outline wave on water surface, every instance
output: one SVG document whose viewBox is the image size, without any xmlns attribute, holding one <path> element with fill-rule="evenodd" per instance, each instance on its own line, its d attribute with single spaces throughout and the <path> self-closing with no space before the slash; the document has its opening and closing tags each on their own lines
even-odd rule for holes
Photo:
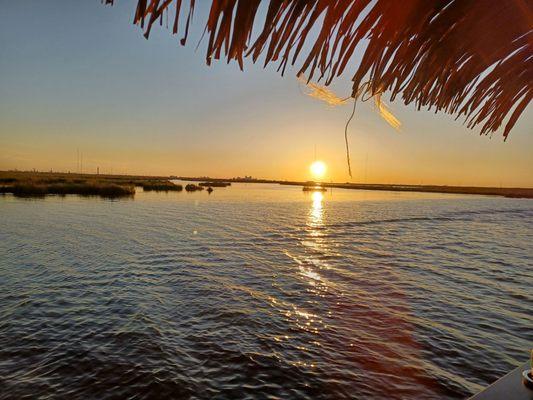
<svg viewBox="0 0 533 400">
<path fill-rule="evenodd" d="M 483 197 L 412 196 L 364 200 L 340 190 L 318 196 L 296 193 L 296 189 L 237 184 L 207 197 L 206 193 L 174 194 L 138 193 L 134 201 L 116 202 L 72 198 L 50 198 L 30 202 L 5 196 L 0 199 L 1 228 L 0 245 L 0 399 L 43 398 L 94 399 L 132 398 L 261 399 L 265 398 L 302 399 L 460 399 L 474 393 L 525 360 L 533 339 L 531 320 L 533 273 L 533 201 Z M 250 201 L 231 199 L 231 193 L 250 193 Z M 284 201 L 283 196 L 300 196 L 294 201 Z"/>
</svg>

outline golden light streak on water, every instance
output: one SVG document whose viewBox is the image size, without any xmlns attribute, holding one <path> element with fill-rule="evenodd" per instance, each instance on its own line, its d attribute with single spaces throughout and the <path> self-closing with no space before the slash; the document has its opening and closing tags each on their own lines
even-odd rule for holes
<svg viewBox="0 0 533 400">
<path fill-rule="evenodd" d="M 310 216 L 309 225 L 314 228 L 322 226 L 323 222 L 323 193 L 319 192 L 312 192 L 312 206 L 310 212 Z M 314 235 L 319 232 L 313 231 L 312 233 L 313 237 Z"/>
</svg>

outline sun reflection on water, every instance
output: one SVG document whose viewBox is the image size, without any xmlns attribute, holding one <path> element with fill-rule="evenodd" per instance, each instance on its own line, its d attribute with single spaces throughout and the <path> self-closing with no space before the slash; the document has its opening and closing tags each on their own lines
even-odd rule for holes
<svg viewBox="0 0 533 400">
<path fill-rule="evenodd" d="M 321 270 L 330 268 L 322 257 L 328 252 L 325 234 L 324 196 L 322 192 L 316 191 L 311 194 L 312 203 L 308 213 L 306 235 L 301 242 L 305 249 L 305 255 L 297 257 L 301 276 L 309 285 L 312 292 L 321 297 L 325 295 L 329 285 L 322 275 Z"/>
<path fill-rule="evenodd" d="M 319 227 L 323 225 L 323 194 L 320 192 L 312 192 L 312 206 L 310 212 L 310 216 L 309 225 L 314 228 Z M 313 230 L 312 235 L 314 235 L 318 232 L 314 231 Z"/>
</svg>

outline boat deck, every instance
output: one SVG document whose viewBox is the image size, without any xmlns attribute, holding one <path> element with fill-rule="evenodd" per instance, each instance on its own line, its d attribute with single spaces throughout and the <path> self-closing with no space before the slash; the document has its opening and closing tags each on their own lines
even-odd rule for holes
<svg viewBox="0 0 533 400">
<path fill-rule="evenodd" d="M 527 369 L 531 369 L 531 364 L 529 361 L 515 369 L 492 384 L 477 394 L 471 397 L 470 400 L 533 400 L 533 390 L 527 388 L 522 382 L 522 372 Z"/>
</svg>

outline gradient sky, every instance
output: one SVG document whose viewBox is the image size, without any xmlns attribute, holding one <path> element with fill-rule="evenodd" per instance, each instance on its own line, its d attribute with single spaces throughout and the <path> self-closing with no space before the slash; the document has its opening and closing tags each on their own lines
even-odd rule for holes
<svg viewBox="0 0 533 400">
<path fill-rule="evenodd" d="M 350 106 L 332 107 L 304 95 L 292 68 L 281 78 L 273 64 L 265 69 L 248 61 L 242 73 L 236 63 L 216 62 L 210 67 L 205 66 L 205 41 L 195 50 L 205 19 L 205 1 L 195 16 L 195 26 L 185 48 L 164 29 L 155 29 L 147 42 L 140 29 L 132 24 L 135 0 L 119 0 L 115 7 L 105 7 L 97 0 L 28 0 L 0 2 L 0 169 L 76 170 L 78 147 L 84 154 L 84 172 L 94 172 L 99 165 L 100 172 L 225 177 L 250 175 L 262 178 L 303 180 L 310 178 L 308 168 L 315 154 L 328 165 L 327 181 L 349 181 L 345 158 L 343 128 L 351 111 Z M 395 102 L 390 107 L 403 124 L 402 133 L 397 133 L 382 120 L 369 103 L 359 105 L 350 133 L 353 181 L 392 183 L 515 186 L 533 186 L 533 112 L 529 106 L 505 143 L 501 135 L 481 136 L 447 115 L 423 111 Z M 331 87 L 342 97 L 349 94 L 351 86 L 347 75 Z"/>
</svg>

